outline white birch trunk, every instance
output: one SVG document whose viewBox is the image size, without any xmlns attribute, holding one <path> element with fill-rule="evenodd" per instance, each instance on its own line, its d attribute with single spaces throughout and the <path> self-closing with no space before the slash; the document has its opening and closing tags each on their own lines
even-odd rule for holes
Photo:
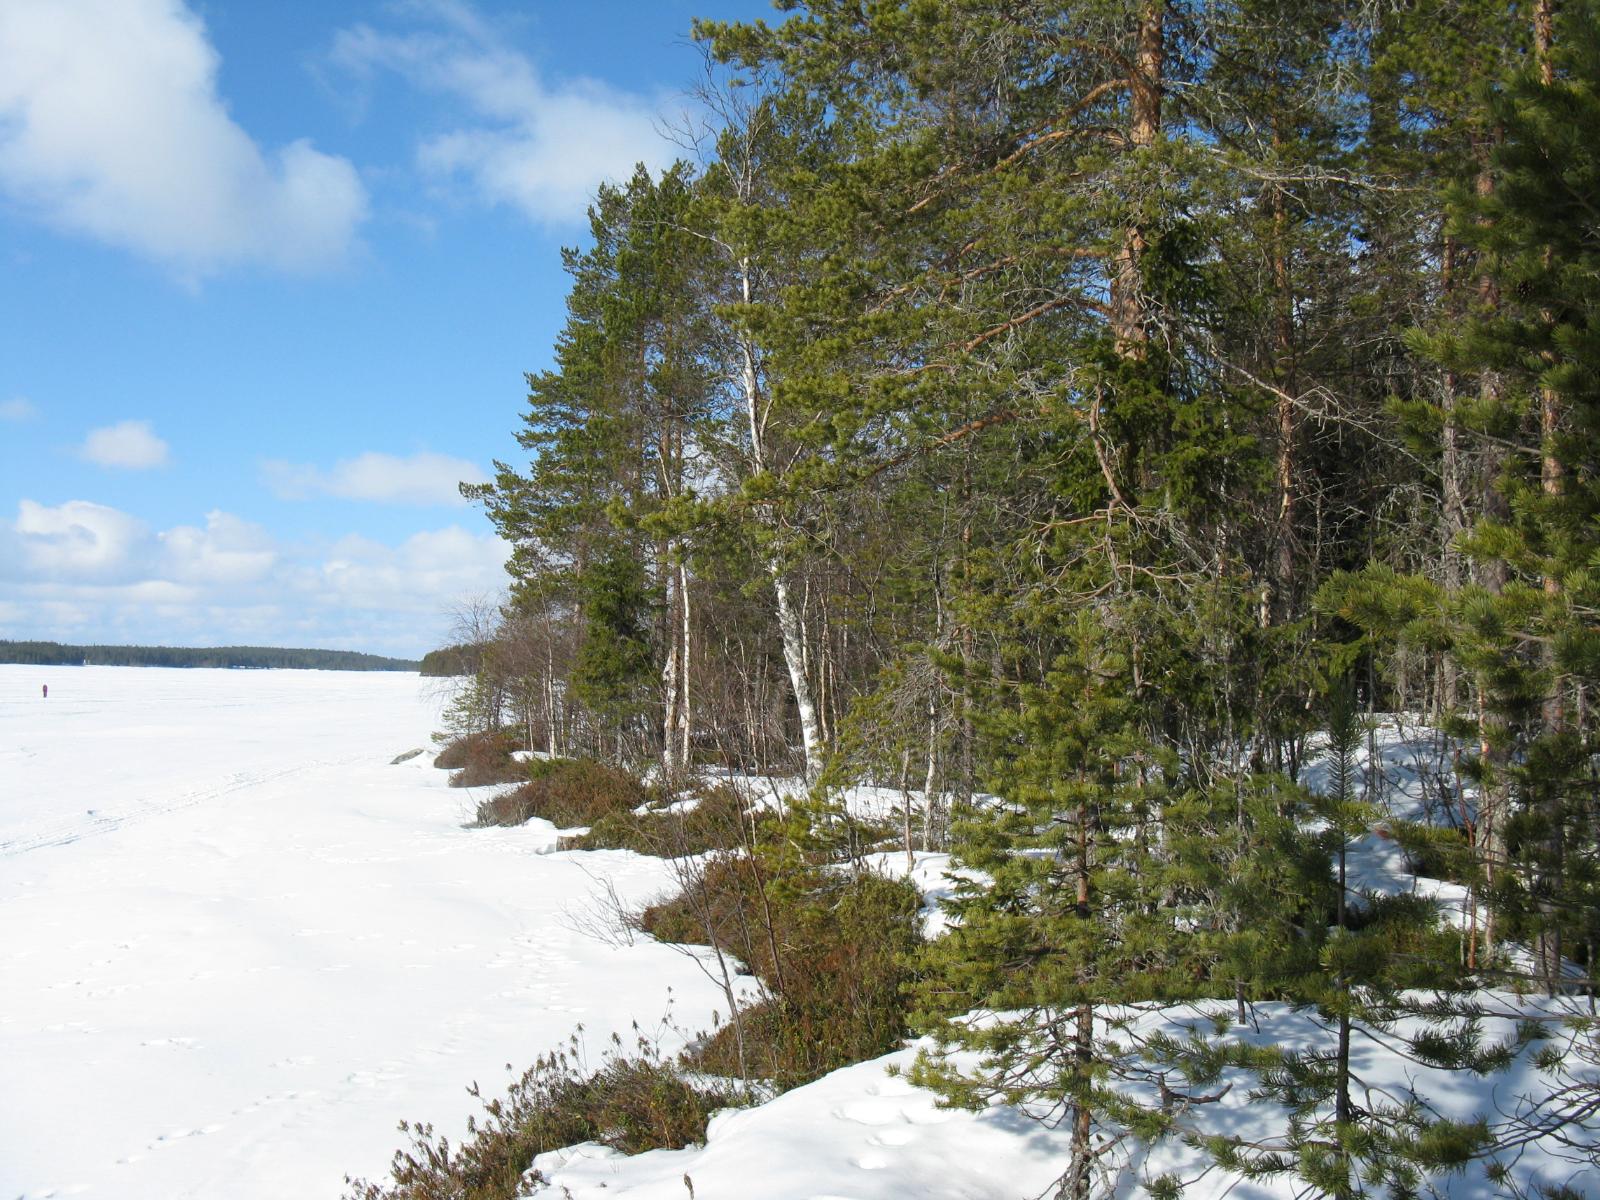
<svg viewBox="0 0 1600 1200">
<path fill-rule="evenodd" d="M 806 781 L 814 781 L 821 768 L 822 742 L 818 713 L 806 669 L 806 649 L 803 625 L 794 605 L 788 583 L 775 554 L 767 560 L 767 568 L 774 592 L 783 653 L 801 725 Z M 741 377 L 750 437 L 751 464 L 756 474 L 766 471 L 765 416 L 761 409 L 759 385 L 754 348 L 747 336 L 741 339 L 742 370 Z M 742 298 L 747 305 L 752 299 L 750 259 L 744 257 L 739 263 Z"/>
<path fill-rule="evenodd" d="M 662 692 L 664 701 L 662 739 L 662 766 L 670 777 L 677 765 L 676 749 L 678 742 L 679 702 L 679 646 L 674 593 L 677 589 L 677 571 L 668 574 L 668 611 L 671 642 L 662 671 Z"/>
<path fill-rule="evenodd" d="M 808 783 L 815 780 L 821 768 L 822 744 L 818 714 L 806 670 L 806 652 L 803 627 L 793 604 L 788 585 L 777 560 L 773 558 L 768 561 L 768 570 L 773 584 L 783 652 L 800 720 L 805 761 L 805 776 Z"/>
<path fill-rule="evenodd" d="M 686 563 L 680 563 L 678 567 L 679 597 L 681 608 L 681 700 L 678 711 L 678 731 L 680 738 L 680 764 L 686 768 L 691 764 L 692 720 L 690 656 L 691 618 L 689 580 Z"/>
</svg>

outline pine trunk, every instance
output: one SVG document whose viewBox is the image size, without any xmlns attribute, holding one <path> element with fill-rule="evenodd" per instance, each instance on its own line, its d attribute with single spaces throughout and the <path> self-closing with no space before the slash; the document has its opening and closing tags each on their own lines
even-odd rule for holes
<svg viewBox="0 0 1600 1200">
<path fill-rule="evenodd" d="M 1507 755 L 1505 722 L 1487 701 L 1485 679 L 1478 680 L 1480 752 L 1487 773 L 1480 801 L 1478 851 L 1487 889 L 1491 889 L 1505 857 L 1504 824 L 1508 812 L 1509 796 L 1506 775 Z M 1483 515 L 1496 523 L 1509 519 L 1509 509 L 1497 483 L 1504 454 L 1493 442 L 1486 444 L 1482 458 L 1479 485 Z M 1493 196 L 1495 185 L 1491 162 L 1492 148 L 1502 139 L 1503 131 L 1497 128 L 1476 139 L 1475 152 L 1479 167 L 1474 187 L 1479 197 Z M 1475 564 L 1476 583 L 1492 594 L 1500 595 L 1508 579 L 1504 561 L 1480 558 Z M 1499 290 L 1493 278 L 1485 272 L 1479 276 L 1477 302 L 1483 312 L 1492 312 L 1500 306 Z M 1485 371 L 1480 381 L 1480 400 L 1491 409 L 1499 398 L 1501 382 L 1495 372 Z M 1497 935 L 1493 908 L 1485 915 L 1484 950 L 1492 954 Z"/>
<path fill-rule="evenodd" d="M 1272 192 L 1273 243 L 1272 266 L 1276 304 L 1274 339 L 1279 390 L 1277 400 L 1277 480 L 1278 502 L 1275 571 L 1275 615 L 1280 624 L 1294 620 L 1295 612 L 1296 567 L 1295 540 L 1296 503 L 1295 486 L 1296 437 L 1294 399 L 1297 386 L 1294 329 L 1294 306 L 1288 244 L 1289 219 L 1283 185 L 1277 185 Z M 1274 148 L 1281 148 L 1282 137 L 1275 128 L 1273 138 Z"/>
<path fill-rule="evenodd" d="M 1164 0 L 1144 4 L 1139 20 L 1133 75 L 1129 78 L 1131 105 L 1128 141 L 1135 152 L 1154 145 L 1161 133 L 1164 57 Z M 1149 336 L 1141 275 L 1141 263 L 1147 244 L 1146 232 L 1139 220 L 1130 221 L 1124 232 L 1123 243 L 1113 263 L 1111 306 L 1112 331 L 1119 355 L 1132 359 L 1143 359 Z"/>
<path fill-rule="evenodd" d="M 1561 397 L 1555 388 L 1540 386 L 1541 489 L 1546 501 L 1557 502 L 1565 490 L 1565 469 L 1557 447 L 1562 415 Z M 1541 903 L 1542 926 L 1535 949 L 1548 994 L 1553 997 L 1560 990 L 1563 958 L 1558 917 L 1548 900 Z M 1549 689 L 1541 709 L 1545 735 L 1557 735 L 1566 727 L 1567 719 L 1562 677 L 1552 640 L 1546 642 L 1543 651 Z M 1534 12 L 1534 42 L 1541 83 L 1546 87 L 1554 85 L 1554 0 L 1538 0 Z M 1547 860 L 1541 868 L 1554 876 L 1554 890 L 1559 890 L 1560 877 L 1564 872 L 1560 813 L 1551 811 L 1546 817 L 1553 832 L 1543 848 Z M 1561 597 L 1562 583 L 1549 566 L 1542 580 L 1552 619 Z M 1540 316 L 1546 326 L 1554 322 L 1553 314 L 1545 309 Z M 1548 246 L 1543 254 L 1546 267 L 1550 266 L 1551 254 Z M 1554 355 L 1547 351 L 1544 356 L 1547 365 L 1553 363 Z M 1559 807 L 1559 799 L 1549 803 Z"/>
</svg>

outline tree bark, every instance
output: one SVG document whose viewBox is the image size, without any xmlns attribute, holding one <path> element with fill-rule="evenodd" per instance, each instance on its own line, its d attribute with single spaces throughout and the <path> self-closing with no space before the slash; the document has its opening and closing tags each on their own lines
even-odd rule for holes
<svg viewBox="0 0 1600 1200">
<path fill-rule="evenodd" d="M 681 765 L 686 768 L 691 764 L 693 721 L 691 689 L 691 617 L 689 575 L 686 562 L 680 562 L 678 566 L 679 592 L 681 608 L 681 698 L 678 714 L 678 732 L 680 739 L 679 757 Z"/>
<path fill-rule="evenodd" d="M 1082 1003 L 1075 1008 L 1072 1047 L 1073 1094 L 1071 1100 L 1072 1133 L 1069 1166 L 1057 1194 L 1063 1200 L 1089 1200 L 1091 1192 L 1093 1152 L 1092 1148 L 1093 1108 L 1087 1093 L 1091 1083 L 1094 1049 L 1094 1011 L 1092 1003 Z M 1075 906 L 1077 919 L 1087 921 L 1091 917 L 1091 885 L 1088 805 L 1080 800 L 1076 810 L 1077 834 L 1075 873 Z"/>
<path fill-rule="evenodd" d="M 1282 185 L 1273 188 L 1272 207 L 1274 234 L 1272 270 L 1277 303 L 1274 338 L 1280 384 L 1277 405 L 1278 452 L 1277 457 L 1278 511 L 1276 537 L 1275 613 L 1279 623 L 1287 623 L 1294 618 L 1296 557 L 1295 552 L 1295 474 L 1296 434 L 1293 398 L 1297 387 L 1294 338 L 1294 304 L 1289 261 L 1287 208 Z M 1282 144 L 1275 130 L 1274 145 Z"/>
<path fill-rule="evenodd" d="M 1478 679 L 1480 752 L 1487 771 L 1480 799 L 1478 850 L 1486 886 L 1491 887 L 1505 855 L 1504 820 L 1509 801 L 1506 778 L 1507 754 L 1505 725 L 1487 695 L 1487 680 Z M 1504 455 L 1493 443 L 1487 443 L 1482 453 L 1479 486 L 1483 516 L 1498 523 L 1509 518 L 1509 510 L 1497 482 Z M 1474 189 L 1480 198 L 1492 197 L 1495 187 L 1491 158 L 1494 145 L 1503 138 L 1503 131 L 1496 127 L 1476 137 L 1474 151 L 1479 164 Z M 1504 561 L 1481 558 L 1474 563 L 1475 582 L 1495 596 L 1503 592 L 1508 576 Z M 1478 278 L 1477 304 L 1484 313 L 1499 309 L 1499 288 L 1491 275 L 1484 271 Z M 1502 383 L 1494 371 L 1486 371 L 1479 382 L 1480 398 L 1488 408 L 1498 401 Z M 1494 910 L 1490 907 L 1484 921 L 1484 944 L 1486 953 L 1492 953 L 1497 935 Z"/>
<path fill-rule="evenodd" d="M 1087 1099 L 1080 1096 L 1073 1099 L 1071 1155 L 1068 1171 L 1057 1193 L 1059 1200 L 1090 1200 L 1092 1193 L 1093 1148 L 1092 1143 L 1093 1115 Z M 1074 1014 L 1073 1051 L 1074 1064 L 1082 1086 L 1087 1088 L 1093 1053 L 1094 1014 L 1092 1005 L 1085 1004 L 1077 1007 Z"/>
<path fill-rule="evenodd" d="M 1449 590 L 1456 591 L 1464 581 L 1459 541 L 1468 526 L 1464 465 L 1461 450 L 1461 432 L 1458 409 L 1460 382 L 1454 370 L 1446 370 L 1443 379 L 1442 414 L 1440 565 L 1442 581 Z M 1460 310 L 1456 271 L 1459 246 L 1454 236 L 1446 234 L 1443 239 L 1441 258 L 1441 289 L 1447 318 L 1456 319 Z M 1457 673 L 1454 660 L 1446 654 L 1440 661 L 1439 705 L 1445 711 L 1457 705 Z"/>
<path fill-rule="evenodd" d="M 1566 472 L 1557 447 L 1562 417 L 1561 397 L 1554 388 L 1540 385 L 1541 489 L 1546 502 L 1555 503 L 1564 493 Z M 1537 955 L 1548 993 L 1553 998 L 1561 988 L 1562 954 L 1559 919 L 1552 905 L 1541 902 L 1543 925 L 1537 940 Z M 1567 725 L 1566 705 L 1561 674 L 1552 639 L 1546 641 L 1543 656 L 1548 678 L 1548 691 L 1541 708 L 1545 736 L 1559 735 Z M 1547 88 L 1554 85 L 1554 32 L 1555 0 L 1538 0 L 1534 10 L 1534 45 L 1541 83 Z M 1542 868 L 1559 879 L 1564 870 L 1561 812 L 1553 811 L 1546 815 L 1553 832 L 1543 848 L 1548 860 Z M 1547 566 L 1542 582 L 1550 617 L 1555 619 L 1563 588 L 1551 565 Z M 1553 312 L 1541 310 L 1541 319 L 1547 327 L 1555 322 Z M 1542 358 L 1546 366 L 1554 365 L 1554 353 L 1547 350 Z M 1551 249 L 1543 251 L 1546 270 L 1551 266 Z M 1549 801 L 1552 807 L 1559 810 L 1560 799 Z"/>
<path fill-rule="evenodd" d="M 1165 0 L 1155 0 L 1144 5 L 1139 18 L 1133 75 L 1130 79 L 1131 108 L 1128 139 L 1134 151 L 1154 145 L 1161 131 L 1163 76 L 1165 54 L 1164 31 Z M 1148 241 L 1142 224 L 1135 216 L 1126 227 L 1121 247 L 1113 262 L 1110 309 L 1113 335 L 1118 353 L 1129 359 L 1143 359 L 1148 335 L 1140 267 Z"/>
<path fill-rule="evenodd" d="M 818 714 L 806 668 L 807 658 L 804 633 L 786 578 L 776 557 L 771 557 L 767 566 L 774 590 L 783 653 L 800 721 L 807 783 L 814 781 L 821 768 L 822 744 Z"/>
<path fill-rule="evenodd" d="M 662 738 L 662 765 L 668 776 L 674 774 L 678 764 L 676 750 L 679 715 L 679 626 L 677 615 L 679 585 L 677 571 L 669 567 L 667 584 L 668 590 L 666 620 L 669 646 L 662 672 L 663 715 Z"/>
<path fill-rule="evenodd" d="M 801 726 L 805 777 L 808 782 L 814 781 L 821 768 L 822 740 L 817 710 L 806 667 L 806 649 L 803 628 L 779 557 L 774 553 L 767 558 L 766 569 L 773 588 L 782 649 Z M 747 334 L 740 339 L 741 360 L 741 382 L 750 438 L 751 465 L 757 475 L 768 470 L 765 414 L 761 407 L 761 393 L 753 344 Z M 742 299 L 747 306 L 753 299 L 751 262 L 747 257 L 739 260 L 739 279 Z"/>
</svg>

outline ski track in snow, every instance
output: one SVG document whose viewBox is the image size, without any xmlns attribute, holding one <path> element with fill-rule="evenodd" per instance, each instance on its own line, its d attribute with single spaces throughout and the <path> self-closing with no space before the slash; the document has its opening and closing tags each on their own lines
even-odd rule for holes
<svg viewBox="0 0 1600 1200">
<path fill-rule="evenodd" d="M 544 822 L 512 830 L 462 828 L 480 793 L 450 789 L 428 754 L 394 765 L 396 754 L 428 743 L 438 712 L 415 675 L 0 666 L 0 1198 L 88 1197 L 109 1200 L 335 1200 L 347 1174 L 380 1178 L 400 1141 L 399 1118 L 430 1120 L 454 1141 L 478 1105 L 464 1090 L 477 1080 L 487 1097 L 580 1025 L 592 1062 L 616 1033 L 631 1044 L 633 1026 L 709 1028 L 721 998 L 689 957 L 648 941 L 622 950 L 576 931 L 568 913 L 597 889 Z M 627 900 L 643 901 L 668 887 L 661 863 L 617 852 L 582 856 L 591 874 L 601 868 Z M 664 1049 L 676 1050 L 684 1034 L 664 1028 Z"/>
</svg>

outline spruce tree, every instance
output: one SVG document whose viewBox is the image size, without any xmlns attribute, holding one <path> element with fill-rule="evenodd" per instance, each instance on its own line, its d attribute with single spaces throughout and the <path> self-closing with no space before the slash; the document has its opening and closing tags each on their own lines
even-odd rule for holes
<svg viewBox="0 0 1600 1200">
<path fill-rule="evenodd" d="M 479 501 L 513 548 L 514 601 L 530 611 L 554 596 L 568 597 L 582 609 L 578 623 L 585 631 L 571 694 L 581 702 L 593 701 L 613 746 L 659 747 L 670 767 L 686 759 L 693 732 L 690 645 L 689 547 L 675 512 L 687 500 L 694 460 L 704 442 L 714 439 L 723 419 L 705 373 L 705 306 L 700 284 L 703 244 L 687 225 L 692 189 L 688 169 L 678 166 L 655 177 L 641 166 L 624 186 L 602 186 L 590 213 L 591 247 L 564 253 L 573 282 L 554 369 L 530 376 L 528 404 L 518 441 L 531 457 L 525 470 L 497 462 L 495 483 L 463 489 Z M 645 736 L 640 721 L 657 726 L 659 734 Z M 647 674 L 658 680 L 652 689 L 640 690 Z"/>
<path fill-rule="evenodd" d="M 570 681 L 575 698 L 595 715 L 604 752 L 624 762 L 640 757 L 638 752 L 648 741 L 646 717 L 653 711 L 651 691 L 653 658 L 649 634 L 651 597 L 641 561 L 624 543 L 612 542 L 586 564 L 577 581 L 584 616 L 583 633 Z"/>
</svg>

